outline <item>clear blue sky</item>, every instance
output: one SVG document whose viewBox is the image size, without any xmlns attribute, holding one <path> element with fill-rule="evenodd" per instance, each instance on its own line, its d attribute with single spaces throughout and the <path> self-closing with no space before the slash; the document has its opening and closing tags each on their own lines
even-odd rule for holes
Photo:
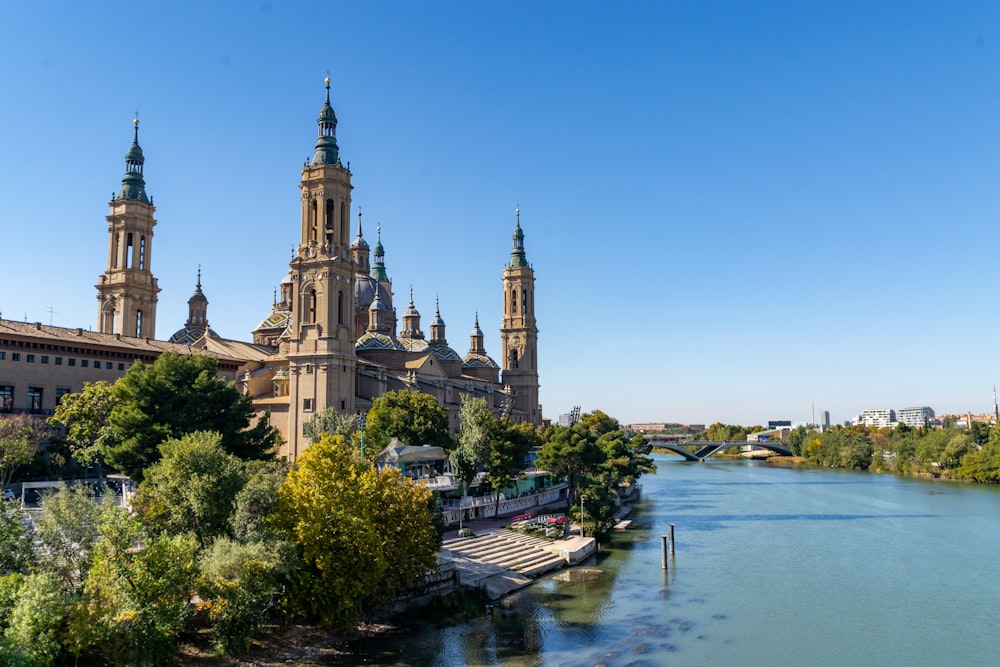
<svg viewBox="0 0 1000 667">
<path fill-rule="evenodd" d="M 199 263 L 212 326 L 222 336 L 244 339 L 267 313 L 299 233 L 299 172 L 313 148 L 326 71 L 330 70 L 342 158 L 349 160 L 369 242 L 379 222 L 400 309 L 411 284 L 426 330 L 438 295 L 452 346 L 464 354 L 477 308 L 489 353 L 499 357 L 502 267 L 509 257 L 515 206 L 520 205 L 527 253 L 536 270 L 542 404 L 546 415 L 600 408 L 623 421 L 763 423 L 772 418 L 805 421 L 827 409 L 836 423 L 867 409 L 928 405 L 939 411 L 991 411 L 997 352 L 996 263 L 1000 206 L 1000 4 L 994 2 L 796 2 L 783 2 L 7 2 L 0 4 L 0 201 L 3 317 L 74 327 L 96 327 L 96 282 L 107 261 L 107 203 L 120 184 L 135 111 L 139 110 L 147 187 L 158 209 L 151 265 L 161 287 L 156 335 L 163 339 L 183 324 Z"/>
</svg>

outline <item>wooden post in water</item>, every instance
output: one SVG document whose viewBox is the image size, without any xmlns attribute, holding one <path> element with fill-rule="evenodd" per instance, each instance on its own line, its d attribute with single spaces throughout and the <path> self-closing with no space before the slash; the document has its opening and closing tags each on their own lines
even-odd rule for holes
<svg viewBox="0 0 1000 667">
<path fill-rule="evenodd" d="M 675 526 L 672 522 L 669 526 L 669 532 L 670 552 L 671 556 L 675 554 L 675 547 L 674 530 Z"/>
<path fill-rule="evenodd" d="M 661 566 L 663 570 L 668 570 L 667 549 L 667 535 L 661 535 L 661 552 L 662 550 Z"/>
</svg>

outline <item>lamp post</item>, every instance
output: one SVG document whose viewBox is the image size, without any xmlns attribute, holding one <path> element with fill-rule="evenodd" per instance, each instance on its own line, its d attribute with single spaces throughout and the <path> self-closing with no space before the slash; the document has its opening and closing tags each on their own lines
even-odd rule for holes
<svg viewBox="0 0 1000 667">
<path fill-rule="evenodd" d="M 366 418 L 367 413 L 362 412 L 358 416 L 358 421 L 360 433 L 360 454 L 362 459 L 364 459 L 364 451 L 365 447 L 364 442 L 364 433 Z"/>
<path fill-rule="evenodd" d="M 583 537 L 585 536 L 584 523 L 584 506 L 585 496 L 581 493 L 580 500 L 580 508 L 581 506 L 580 515 L 580 536 Z"/>
</svg>

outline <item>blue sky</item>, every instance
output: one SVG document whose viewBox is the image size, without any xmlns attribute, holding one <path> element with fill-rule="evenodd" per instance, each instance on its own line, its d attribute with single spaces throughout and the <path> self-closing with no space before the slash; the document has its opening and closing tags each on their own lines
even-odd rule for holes
<svg viewBox="0 0 1000 667">
<path fill-rule="evenodd" d="M 7 277 L 0 292 L 2 317 L 74 327 L 96 327 L 96 282 L 107 261 L 107 202 L 120 185 L 135 110 L 139 110 L 147 187 L 158 209 L 151 265 L 161 287 L 156 334 L 163 339 L 183 324 L 199 263 L 213 329 L 242 340 L 267 313 L 299 233 L 299 172 L 313 148 L 325 74 L 330 71 L 341 153 L 353 171 L 353 205 L 363 207 L 365 234 L 372 244 L 379 223 L 400 309 L 411 284 L 426 330 L 439 296 L 451 346 L 464 353 L 477 308 L 490 354 L 500 356 L 501 270 L 509 256 L 515 206 L 520 205 L 527 254 L 536 271 L 542 404 L 552 418 L 576 405 L 632 421 L 763 423 L 770 419 L 809 420 L 823 409 L 838 423 L 868 408 L 930 406 L 941 412 L 991 410 L 997 339 L 995 259 L 1000 238 L 1000 4 L 993 2 L 293 2 L 57 3 L 40 1 L 0 3 L 0 68 L 4 90 L 0 113 L 0 259 Z"/>
</svg>

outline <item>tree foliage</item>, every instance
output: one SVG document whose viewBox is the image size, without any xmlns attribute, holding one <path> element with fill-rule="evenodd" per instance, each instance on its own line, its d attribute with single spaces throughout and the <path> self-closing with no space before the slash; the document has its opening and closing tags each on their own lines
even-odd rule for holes
<svg viewBox="0 0 1000 667">
<path fill-rule="evenodd" d="M 450 451 L 454 445 L 450 432 L 447 412 L 433 396 L 412 390 L 400 390 L 388 392 L 375 400 L 367 415 L 365 426 L 365 438 L 372 450 L 373 455 L 388 445 L 392 437 L 396 437 L 404 444 L 417 446 L 424 445 L 439 446 Z"/>
<path fill-rule="evenodd" d="M 91 550 L 98 538 L 98 527 L 102 514 L 109 508 L 114 510 L 111 493 L 102 494 L 97 500 L 93 487 L 78 485 L 72 487 L 64 487 L 44 495 L 41 501 L 41 511 L 34 520 L 35 536 L 39 545 L 36 558 L 39 567 L 53 575 L 67 593 L 75 591 L 87 576 L 91 563 Z"/>
<path fill-rule="evenodd" d="M 145 476 L 133 503 L 146 525 L 156 532 L 165 531 L 172 536 L 191 531 L 202 544 L 207 544 L 212 538 L 228 534 L 236 497 L 243 487 L 245 480 L 241 462 L 222 448 L 220 434 L 196 431 L 178 439 L 165 441 L 160 447 L 162 458 L 146 470 Z"/>
<path fill-rule="evenodd" d="M 325 626 L 347 626 L 354 622 L 366 606 L 383 600 L 405 587 L 416 583 L 424 573 L 434 567 L 439 540 L 432 524 L 431 493 L 425 488 L 403 480 L 394 469 L 378 472 L 371 463 L 356 457 L 339 436 L 330 436 L 309 447 L 297 460 L 279 491 L 279 509 L 275 519 L 297 545 L 304 568 L 296 574 L 292 602 L 299 611 L 315 616 Z"/>
<path fill-rule="evenodd" d="M 219 434 L 222 449 L 242 459 L 272 458 L 278 439 L 277 431 L 262 419 L 253 424 L 254 412 L 251 399 L 242 393 L 231 383 L 217 377 L 217 359 L 206 355 L 187 356 L 174 353 L 163 353 L 151 366 L 136 362 L 113 386 L 114 405 L 107 419 L 107 426 L 113 432 L 107 441 L 115 443 L 105 448 L 107 462 L 140 482 L 145 469 L 160 459 L 159 446 L 164 442 L 197 431 L 213 431 Z"/>
<path fill-rule="evenodd" d="M 246 650 L 274 607 L 276 598 L 282 589 L 290 554 L 282 552 L 287 543 L 259 542 L 244 544 L 221 537 L 203 551 L 199 558 L 200 571 L 198 589 L 215 634 L 216 645 L 220 652 L 230 654 Z"/>
<path fill-rule="evenodd" d="M 358 417 L 350 414 L 341 414 L 335 407 L 329 407 L 316 413 L 303 424 L 303 434 L 313 443 L 317 442 L 327 435 L 338 435 L 344 438 L 345 442 L 351 442 L 351 437 L 358 429 Z"/>
<path fill-rule="evenodd" d="M 29 462 L 35 454 L 38 443 L 43 436 L 44 432 L 42 423 L 34 417 L 26 414 L 0 416 L 0 490 L 5 489 L 9 483 L 15 470 L 20 466 Z"/>
<path fill-rule="evenodd" d="M 73 457 L 86 466 L 98 461 L 102 462 L 106 461 L 105 452 L 115 444 L 115 432 L 108 427 L 108 419 L 117 402 L 112 384 L 103 381 L 92 383 L 84 383 L 82 391 L 65 395 L 56 407 L 54 416 L 49 419 L 49 423 L 55 426 L 63 425 L 66 429 L 65 439 Z"/>
<path fill-rule="evenodd" d="M 8 624 L 3 634 L 2 649 L 0 653 L 0 661 L 9 664 L 22 663 L 28 665 L 42 667 L 54 665 L 61 651 L 68 610 L 72 600 L 61 587 L 54 576 L 46 572 L 27 575 L 18 589 L 16 601 L 11 610 Z"/>
<path fill-rule="evenodd" d="M 104 511 L 100 524 L 100 537 L 93 549 L 93 563 L 83 589 L 83 596 L 70 623 L 69 648 L 78 655 L 96 650 L 117 664 L 163 664 L 176 654 L 176 640 L 190 613 L 190 601 L 197 572 L 196 559 L 197 543 L 193 536 L 151 535 L 136 517 L 116 508 Z"/>
</svg>

